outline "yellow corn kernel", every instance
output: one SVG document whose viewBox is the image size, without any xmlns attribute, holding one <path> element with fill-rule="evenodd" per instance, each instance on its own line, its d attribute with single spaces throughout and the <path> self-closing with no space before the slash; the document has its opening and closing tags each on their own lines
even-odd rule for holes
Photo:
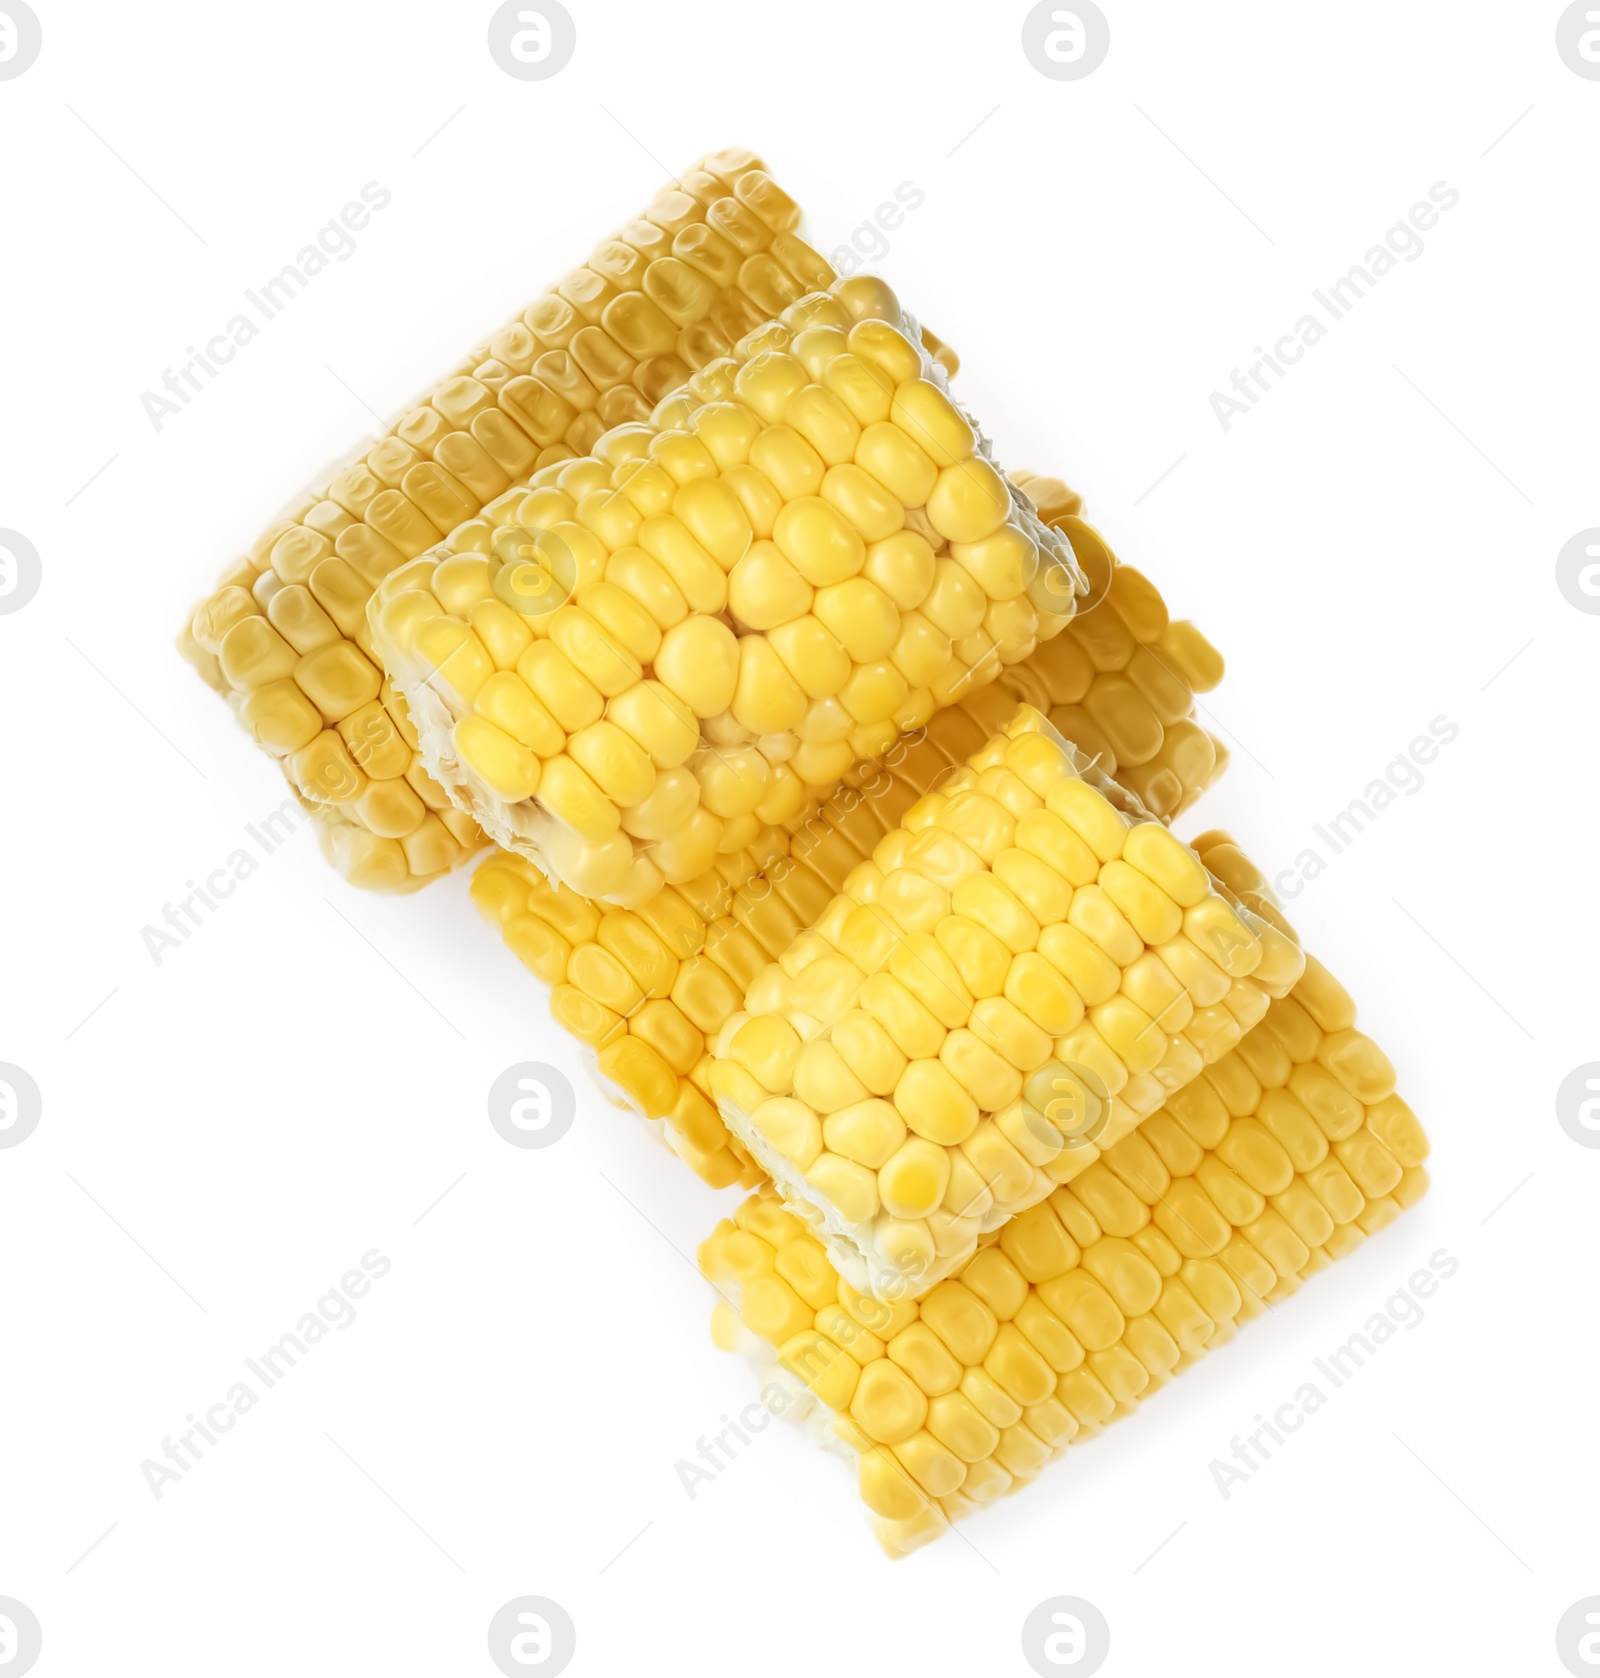
<svg viewBox="0 0 1600 1678">
<path fill-rule="evenodd" d="M 455 749 L 462 760 L 491 787 L 497 797 L 512 805 L 533 796 L 541 781 L 541 761 L 535 754 L 483 715 L 467 715 L 457 723 L 453 736 Z"/>
</svg>

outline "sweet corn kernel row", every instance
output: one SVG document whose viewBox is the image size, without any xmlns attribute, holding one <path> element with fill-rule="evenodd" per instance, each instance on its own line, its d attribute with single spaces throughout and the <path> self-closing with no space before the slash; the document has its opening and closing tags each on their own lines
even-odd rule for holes
<svg viewBox="0 0 1600 1678">
<path fill-rule="evenodd" d="M 724 1297 L 714 1309 L 713 1336 L 725 1350 L 743 1350 L 799 1400 L 826 1444 L 855 1454 L 860 1494 L 885 1551 L 898 1556 L 940 1535 L 952 1521 L 1032 1480 L 1052 1458 L 1101 1431 L 1307 1278 L 1384 1227 L 1425 1192 L 1427 1140 L 1411 1109 L 1394 1092 L 1394 1070 L 1380 1049 L 1357 1030 L 1350 996 L 1314 959 L 1291 991 L 1231 1050 L 1078 1176 L 1008 1224 L 957 1272 L 918 1302 L 885 1303 L 859 1292 L 836 1274 L 822 1245 L 769 1188 L 750 1199 L 701 1246 L 700 1265 Z"/>
<path fill-rule="evenodd" d="M 383 578 L 538 468 L 583 455 L 612 427 L 646 419 L 657 402 L 806 290 L 832 282 L 832 269 L 793 233 L 800 212 L 750 151 L 730 150 L 705 158 L 552 289 L 471 352 L 381 439 L 267 529 L 196 610 L 179 643 L 207 680 L 230 699 L 243 725 L 275 757 L 315 816 L 331 858 L 355 884 L 406 890 L 446 870 L 483 841 L 475 822 L 454 807 L 424 766 L 403 701 L 386 679 L 367 626 L 367 599 Z"/>
<path fill-rule="evenodd" d="M 472 882 L 472 896 L 518 958 L 550 987 L 554 1018 L 595 1052 L 602 1080 L 624 1103 L 663 1125 L 666 1140 L 712 1187 L 754 1182 L 760 1174 L 710 1103 L 708 1042 L 743 1005 L 745 991 L 762 966 L 780 955 L 921 795 L 967 761 L 1016 711 L 1011 689 L 1026 685 L 1044 703 L 1081 699 L 1115 677 L 1090 671 L 1075 652 L 1076 623 L 998 681 L 936 714 L 921 736 L 909 736 L 801 821 L 762 830 L 751 847 L 721 857 L 707 876 L 664 891 L 631 915 L 550 884 L 534 863 L 499 851 L 479 867 Z M 1217 760 L 1185 752 L 1177 761 L 1199 778 L 1185 783 L 1174 770 L 1174 808 L 1198 795 Z M 1191 629 L 1180 648 L 1201 681 L 1215 682 L 1216 653 Z M 1101 714 L 1119 715 L 1120 697 L 1109 702 Z M 1115 589 L 1095 611 L 1114 610 Z M 1031 480 L 1032 493 L 1055 480 Z"/>
<path fill-rule="evenodd" d="M 409 702 L 430 771 L 493 837 L 585 895 L 632 906 L 701 873 L 760 829 L 790 818 L 851 769 L 1066 626 L 1086 582 L 1066 541 L 1003 476 L 888 286 L 862 275 L 801 298 L 707 366 L 641 424 L 608 431 L 587 458 L 545 468 L 380 585 L 368 607 L 376 648 Z"/>
<path fill-rule="evenodd" d="M 1082 500 L 1058 479 L 1019 473 L 1016 479 L 1046 522 L 1066 536 L 1088 578 L 1089 591 L 1065 631 L 1023 662 L 1007 669 L 995 685 L 1001 692 L 1041 710 L 1066 738 L 1137 796 L 1148 810 L 1168 821 L 1184 811 L 1226 768 L 1227 749 L 1194 719 L 1195 695 L 1211 692 L 1223 677 L 1222 657 L 1191 622 L 1171 619 L 1160 593 L 1141 572 L 1116 560 L 1101 534 L 1082 518 Z"/>
<path fill-rule="evenodd" d="M 728 1126 L 822 1240 L 838 1270 L 859 1290 L 890 1299 L 921 1294 L 965 1263 L 982 1237 L 1077 1175 L 1209 1064 L 1225 1056 L 1302 974 L 1305 958 L 1297 942 L 1214 880 L 1195 853 L 1066 743 L 1036 710 L 1026 707 L 959 772 L 910 809 L 806 931 L 759 975 L 713 1045 L 712 1088 Z"/>
</svg>

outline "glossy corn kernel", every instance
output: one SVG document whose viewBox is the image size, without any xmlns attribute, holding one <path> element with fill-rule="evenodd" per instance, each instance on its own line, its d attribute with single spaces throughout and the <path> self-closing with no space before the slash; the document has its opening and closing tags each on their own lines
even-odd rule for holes
<svg viewBox="0 0 1600 1678">
<path fill-rule="evenodd" d="M 1229 1053 L 1076 1176 L 984 1239 L 980 1250 L 918 1301 L 879 1302 L 839 1282 L 775 1312 L 766 1302 L 773 1278 L 825 1275 L 825 1250 L 764 1187 L 702 1243 L 699 1264 L 721 1294 L 715 1321 L 718 1345 L 745 1354 L 788 1400 L 783 1408 L 856 1460 L 859 1491 L 884 1550 L 897 1557 L 940 1535 L 954 1519 L 1030 1481 L 1048 1460 L 1099 1433 L 1316 1272 L 1381 1229 L 1425 1192 L 1427 1140 L 1413 1113 L 1395 1093 L 1382 1051 L 1354 1029 L 1354 1005 L 1315 961 Z M 1226 835 L 1207 835 L 1200 849 L 1237 874 Z"/>
<path fill-rule="evenodd" d="M 703 873 L 715 857 L 742 850 L 754 828 L 792 815 L 932 713 L 983 688 L 1067 625 L 1087 582 L 1070 545 L 1003 476 L 945 386 L 945 375 L 883 283 L 855 277 L 809 293 L 720 353 L 641 419 L 597 434 L 586 457 L 544 465 L 380 584 L 368 607 L 372 641 L 410 703 L 428 764 L 453 801 L 498 840 L 584 895 L 627 906 Z M 665 778 L 687 767 L 699 796 L 666 832 L 644 813 Z"/>
<path fill-rule="evenodd" d="M 833 278 L 825 263 L 792 233 L 798 213 L 749 151 L 732 150 L 704 159 L 558 285 L 478 345 L 379 440 L 274 521 L 191 616 L 179 646 L 283 768 L 317 821 L 327 853 L 356 885 L 406 891 L 450 868 L 484 841 L 476 822 L 453 805 L 423 764 L 404 701 L 386 682 L 367 622 L 368 601 L 379 583 L 452 532 L 471 531 L 428 606 L 470 624 L 476 649 L 449 669 L 512 672 L 529 633 L 518 615 L 492 596 L 483 556 L 495 521 L 479 518 L 486 507 L 542 466 L 587 454 L 603 433 L 646 421 L 657 403 L 791 298 Z M 504 681 L 475 684 L 479 724 L 466 745 L 503 798 L 524 799 L 537 788 L 541 725 L 518 729 L 530 706 L 508 701 Z"/>
<path fill-rule="evenodd" d="M 748 987 L 738 1028 L 717 1034 L 709 1082 L 730 1128 L 799 1215 L 825 1234 L 831 1258 L 854 1287 L 881 1298 L 916 1297 L 961 1267 L 983 1239 L 1081 1173 L 1207 1065 L 1222 1059 L 1303 974 L 1306 958 L 1267 900 L 1251 908 L 1214 877 L 1198 855 L 1063 740 L 1036 710 L 1027 707 L 908 809 L 799 936 Z M 881 1159 L 871 1134 L 850 1153 L 843 1114 L 872 1101 L 897 1117 L 906 1134 Z M 877 1176 L 874 1189 L 833 1166 L 826 1126 L 838 1128 L 844 1156 Z M 761 1122 L 769 1107 L 784 1116 L 781 1135 Z M 849 1207 L 829 1193 L 833 1181 L 847 1182 Z"/>
</svg>

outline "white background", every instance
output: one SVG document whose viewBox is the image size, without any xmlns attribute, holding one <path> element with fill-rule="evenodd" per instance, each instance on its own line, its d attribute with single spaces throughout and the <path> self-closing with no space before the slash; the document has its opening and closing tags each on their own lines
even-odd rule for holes
<svg viewBox="0 0 1600 1678">
<path fill-rule="evenodd" d="M 1595 675 L 1600 626 L 1557 592 L 1554 557 L 1597 508 L 1594 158 L 1600 91 L 1559 60 L 1555 4 L 1196 5 L 1110 0 L 1111 54 L 1085 81 L 1047 81 L 1021 53 L 1022 5 L 627 5 L 574 0 L 577 56 L 550 82 L 514 82 L 487 55 L 488 5 L 121 6 L 39 0 L 44 53 L 0 94 L 0 516 L 43 554 L 39 596 L 0 624 L 0 733 L 5 749 L 0 1058 L 26 1066 L 45 1094 L 37 1133 L 0 1156 L 0 1592 L 28 1603 L 45 1628 L 40 1673 L 489 1673 L 487 1621 L 513 1595 L 551 1596 L 577 1623 L 576 1671 L 1022 1673 L 1021 1621 L 1045 1596 L 1085 1596 L 1111 1624 L 1110 1673 L 1557 1672 L 1555 1621 L 1600 1584 L 1593 1539 L 1593 1200 L 1600 1161 L 1556 1125 L 1557 1084 L 1600 1052 L 1594 977 Z M 1435 1142 L 1433 1191 L 1417 1210 L 1037 1483 L 901 1564 L 880 1557 L 845 1469 L 777 1425 L 691 1502 L 674 1465 L 755 1393 L 746 1368 L 709 1345 L 710 1292 L 685 1256 L 730 1207 L 597 1095 L 531 979 L 469 907 L 465 873 L 408 900 L 343 887 L 303 829 L 158 968 L 140 933 L 283 798 L 280 777 L 171 648 L 190 603 L 293 493 L 489 329 L 544 288 L 699 154 L 735 142 L 759 149 L 830 251 L 905 180 L 926 192 L 879 266 L 964 358 L 959 387 L 1009 461 L 1068 477 L 1113 543 L 1225 649 L 1230 670 L 1206 717 L 1234 743 L 1233 769 L 1182 829 L 1224 826 L 1279 872 L 1438 715 L 1460 728 L 1425 776 L 1287 906 L 1307 941 L 1350 986 Z M 373 179 L 394 202 L 189 408 L 155 432 L 139 399 Z M 139 1470 L 373 1246 L 393 1261 L 349 1328 L 332 1334 L 158 1502 Z M 1208 1468 L 1442 1246 L 1460 1272 L 1262 1471 L 1223 1500 Z M 1461 201 L 1269 396 L 1224 433 L 1207 399 L 1442 179 Z M 550 1150 L 513 1150 L 486 1122 L 486 1087 L 510 1062 L 560 1064 L 579 1085 L 578 1123 Z"/>
</svg>

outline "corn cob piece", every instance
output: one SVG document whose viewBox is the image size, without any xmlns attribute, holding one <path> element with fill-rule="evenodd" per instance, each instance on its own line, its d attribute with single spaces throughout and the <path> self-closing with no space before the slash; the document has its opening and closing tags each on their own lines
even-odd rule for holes
<svg viewBox="0 0 1600 1678">
<path fill-rule="evenodd" d="M 1016 703 L 1003 692 L 1010 677 L 1031 673 L 1044 698 L 1061 691 L 1056 652 L 1077 632 L 1075 624 L 997 682 L 937 713 L 921 736 L 907 737 L 801 821 L 764 830 L 750 848 L 720 857 L 716 868 L 628 915 L 550 884 L 535 864 L 498 850 L 474 873 L 472 896 L 518 958 L 550 988 L 553 1016 L 597 1054 L 599 1073 L 622 1103 L 661 1123 L 666 1142 L 714 1187 L 752 1183 L 763 1175 L 725 1127 L 710 1098 L 708 1042 L 744 1004 L 744 993 L 763 965 L 777 957 L 938 777 L 950 774 L 1011 718 Z M 1203 790 L 1204 779 L 1183 786 L 1180 805 Z M 1196 631 L 1193 635 L 1208 667 L 1216 656 Z"/>
<path fill-rule="evenodd" d="M 1388 1057 L 1357 1029 L 1350 996 L 1314 958 L 1295 986 L 1238 1045 L 1071 1182 L 1017 1218 L 922 1301 L 887 1304 L 858 1292 L 835 1273 L 822 1247 L 769 1187 L 751 1198 L 702 1245 L 699 1264 L 723 1296 L 712 1315 L 716 1344 L 752 1356 L 766 1390 L 774 1380 L 795 1402 L 784 1411 L 815 1422 L 825 1444 L 854 1453 L 860 1493 L 884 1550 L 897 1557 L 939 1536 L 953 1520 L 1031 1481 L 1053 1457 L 1097 1434 L 1303 1281 L 1383 1228 L 1425 1192 L 1427 1140 L 1413 1112 L 1397 1095 Z"/>
<path fill-rule="evenodd" d="M 386 679 L 366 625 L 366 603 L 377 583 L 536 469 L 585 454 L 610 427 L 644 420 L 663 397 L 802 292 L 834 278 L 828 264 L 793 233 L 800 213 L 751 152 L 731 149 L 703 159 L 555 287 L 472 351 L 382 438 L 262 533 L 247 556 L 231 566 L 180 636 L 180 647 L 263 747 L 281 760 L 290 782 L 315 816 L 329 857 L 356 885 L 406 891 L 442 873 L 483 842 L 476 823 L 454 807 L 422 763 L 404 701 Z"/>
<path fill-rule="evenodd" d="M 606 433 L 589 457 L 544 469 L 381 584 L 368 607 L 376 648 L 413 710 L 430 772 L 494 838 L 585 895 L 632 906 L 699 874 L 766 825 L 780 822 L 961 693 L 989 681 L 1067 623 L 1085 581 L 1067 543 L 1003 477 L 889 288 L 862 276 L 793 302 L 637 424 Z"/>
<path fill-rule="evenodd" d="M 1238 902 L 1168 830 L 1064 741 L 1037 712 L 1026 707 L 960 771 L 912 808 L 803 935 L 759 975 L 715 1042 L 710 1082 L 728 1126 L 822 1240 L 838 1270 L 858 1289 L 888 1300 L 923 1293 L 967 1262 L 981 1236 L 1046 1197 L 1237 1043 L 1302 973 L 1304 953 L 1272 920 Z"/>
<path fill-rule="evenodd" d="M 1171 822 L 1226 768 L 1227 749 L 1194 719 L 1195 695 L 1211 692 L 1223 675 L 1223 659 L 1191 622 L 1172 619 L 1158 590 L 1141 572 L 1118 561 L 1099 532 L 1083 519 L 1081 498 L 1058 479 L 1019 473 L 1016 477 L 1044 521 L 1067 537 L 1088 578 L 1089 591 L 1067 628 L 1028 659 L 1004 671 L 995 686 L 1000 693 L 1043 710 L 1057 729 L 1157 815 Z"/>
</svg>

